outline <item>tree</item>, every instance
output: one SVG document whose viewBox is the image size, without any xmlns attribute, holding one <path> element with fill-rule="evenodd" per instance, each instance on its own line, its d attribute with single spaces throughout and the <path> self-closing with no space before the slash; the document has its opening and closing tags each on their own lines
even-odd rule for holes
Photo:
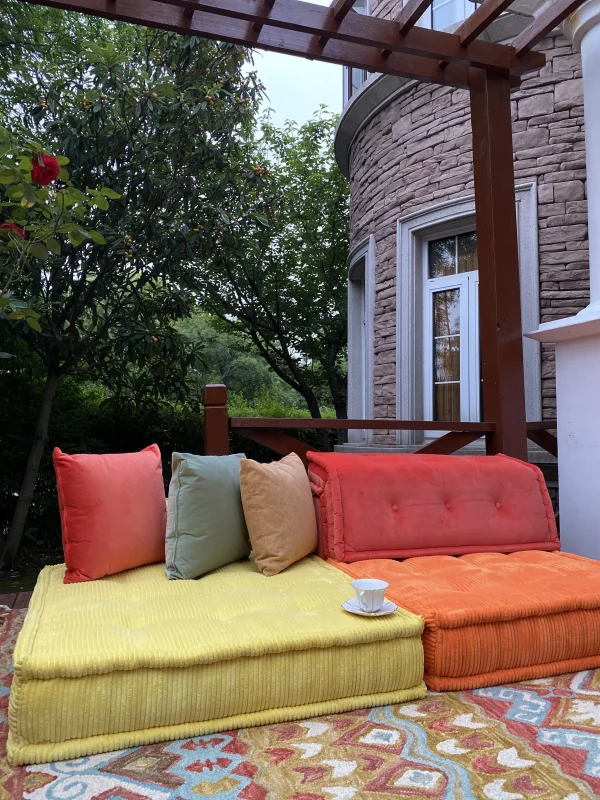
<svg viewBox="0 0 600 800">
<path fill-rule="evenodd" d="M 200 298 L 202 305 L 230 326 L 248 336 L 274 372 L 301 395 L 313 417 L 320 417 L 322 404 L 334 406 L 338 417 L 346 417 L 347 386 L 346 369 L 347 284 L 346 263 L 348 254 L 349 204 L 347 183 L 335 163 L 333 152 L 333 139 L 336 117 L 321 110 L 320 114 L 299 128 L 291 121 L 280 131 L 265 120 L 262 125 L 262 138 L 247 157 L 253 157 L 255 172 L 264 179 L 264 191 L 245 215 L 239 213 L 225 236 L 225 244 L 200 265 Z"/>
<path fill-rule="evenodd" d="M 63 156 L 55 157 L 43 152 L 43 145 L 26 137 L 16 138 L 7 129 L 0 127 L 0 206 L 3 210 L 4 221 L 0 222 L 0 320 L 22 320 L 31 329 L 41 332 L 38 312 L 11 292 L 11 285 L 17 282 L 23 283 L 31 269 L 36 269 L 28 262 L 47 259 L 50 253 L 60 254 L 61 248 L 59 235 L 67 236 L 75 246 L 87 240 L 100 244 L 106 243 L 100 232 L 84 228 L 87 213 L 98 201 L 98 196 L 106 203 L 108 198 L 119 198 L 111 189 L 82 192 L 74 187 L 65 168 L 69 160 Z M 0 352 L 0 358 L 11 357 L 8 353 Z"/>
<path fill-rule="evenodd" d="M 42 265 L 36 261 L 14 288 L 38 311 L 41 333 L 16 324 L 3 336 L 22 339 L 46 366 L 46 383 L 26 472 L 4 548 L 4 564 L 11 566 L 23 531 L 48 430 L 48 423 L 58 381 L 65 374 L 85 374 L 116 390 L 127 380 L 135 392 L 136 383 L 145 391 L 185 396 L 187 371 L 196 358 L 197 348 L 180 335 L 173 323 L 189 314 L 192 258 L 207 257 L 228 220 L 224 210 L 232 186 L 250 185 L 253 192 L 261 181 L 251 170 L 239 172 L 237 151 L 251 131 L 259 89 L 253 75 L 241 72 L 246 55 L 240 48 L 136 27 L 104 23 L 100 44 L 82 35 L 61 70 L 60 54 L 37 50 L 32 66 L 24 68 L 9 87 L 2 87 L 4 105 L 13 104 L 15 123 L 27 129 L 49 149 L 68 158 L 72 181 L 79 186 L 102 186 L 90 211 L 90 223 L 104 238 L 106 246 L 69 235 Z M 108 190 L 116 198 L 109 203 Z"/>
</svg>

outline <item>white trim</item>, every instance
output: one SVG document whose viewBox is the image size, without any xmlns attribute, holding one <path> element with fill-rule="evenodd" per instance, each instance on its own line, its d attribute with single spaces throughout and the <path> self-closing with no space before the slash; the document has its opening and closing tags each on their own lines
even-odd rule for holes
<svg viewBox="0 0 600 800">
<path fill-rule="evenodd" d="M 373 418 L 374 377 L 373 373 L 374 355 L 375 260 L 375 238 L 372 234 L 367 241 L 353 251 L 349 259 L 348 280 L 348 417 L 358 419 Z M 373 440 L 373 431 L 358 430 L 348 432 L 349 443 L 369 445 Z M 364 258 L 364 275 L 356 275 L 356 265 Z"/>
<path fill-rule="evenodd" d="M 423 306 L 423 243 L 426 237 L 451 235 L 475 229 L 475 197 L 471 195 L 432 205 L 425 210 L 408 214 L 397 221 L 396 306 L 396 415 L 398 419 L 423 419 Z M 524 331 L 535 330 L 539 322 L 539 279 L 537 201 L 537 184 L 533 182 L 516 186 L 516 196 L 521 286 L 522 323 Z M 540 348 L 531 340 L 524 340 L 524 361 L 527 420 L 541 419 L 541 363 Z M 397 444 L 410 446 L 422 443 L 423 433 L 398 430 L 396 437 Z"/>
</svg>

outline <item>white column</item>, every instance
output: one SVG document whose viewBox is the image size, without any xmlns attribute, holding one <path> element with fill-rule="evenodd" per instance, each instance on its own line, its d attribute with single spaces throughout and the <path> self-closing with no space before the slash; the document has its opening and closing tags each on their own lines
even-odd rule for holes
<svg viewBox="0 0 600 800">
<path fill-rule="evenodd" d="M 555 322 L 541 324 L 537 331 L 526 335 L 539 341 L 555 343 L 556 360 L 559 487 L 559 498 L 562 550 L 591 558 L 600 559 L 600 0 L 588 0 L 564 23 L 565 32 L 581 51 L 584 94 L 590 265 L 590 304 L 577 315 Z"/>
<path fill-rule="evenodd" d="M 584 116 L 585 124 L 588 216 L 590 223 L 588 228 L 590 259 L 590 305 L 576 316 L 599 319 L 600 315 L 600 4 L 599 0 L 587 0 L 576 12 L 567 19 L 564 25 L 565 34 L 572 39 L 575 47 L 581 51 L 584 95 Z"/>
</svg>

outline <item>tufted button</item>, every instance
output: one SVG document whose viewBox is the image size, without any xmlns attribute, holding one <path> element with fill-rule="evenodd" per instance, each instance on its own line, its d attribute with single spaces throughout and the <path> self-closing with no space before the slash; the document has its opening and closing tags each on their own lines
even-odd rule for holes
<svg viewBox="0 0 600 800">
<path fill-rule="evenodd" d="M 392 505 L 392 509 L 394 512 L 398 511 L 398 506 L 395 504 Z"/>
<path fill-rule="evenodd" d="M 501 506 L 500 502 L 496 502 L 495 505 L 498 510 L 499 508 L 500 510 Z"/>
</svg>

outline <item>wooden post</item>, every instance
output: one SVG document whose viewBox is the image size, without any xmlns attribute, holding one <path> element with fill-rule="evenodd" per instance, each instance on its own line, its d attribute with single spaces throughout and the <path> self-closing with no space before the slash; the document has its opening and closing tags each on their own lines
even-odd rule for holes
<svg viewBox="0 0 600 800">
<path fill-rule="evenodd" d="M 495 423 L 495 430 L 486 437 L 488 454 L 501 453 L 527 460 L 527 442 L 518 248 L 515 197 L 509 76 L 472 68 L 469 72 L 472 129 L 477 241 L 478 249 L 481 364 L 483 383 L 483 420 Z"/>
<path fill-rule="evenodd" d="M 205 455 L 229 455 L 229 420 L 227 404 L 227 387 L 223 385 L 207 385 L 204 389 L 204 447 Z"/>
</svg>

